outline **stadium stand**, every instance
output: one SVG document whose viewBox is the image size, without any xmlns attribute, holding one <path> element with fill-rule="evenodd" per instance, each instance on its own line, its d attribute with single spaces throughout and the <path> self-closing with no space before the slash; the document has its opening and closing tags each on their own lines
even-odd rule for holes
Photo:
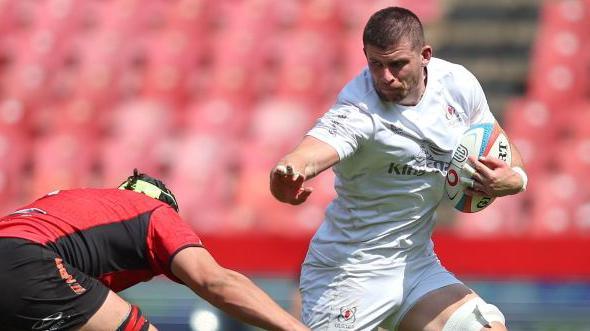
<svg viewBox="0 0 590 331">
<path fill-rule="evenodd" d="M 590 0 L 469 0 L 361 0 L 0 0 L 0 213 L 4 214 L 43 193 L 71 186 L 116 186 L 135 168 L 163 178 L 177 195 L 182 216 L 192 223 L 213 255 L 225 266 L 252 274 L 296 276 L 311 235 L 321 221 L 323 210 L 334 195 L 332 173 L 324 173 L 309 184 L 316 189 L 306 204 L 295 207 L 276 202 L 268 192 L 268 172 L 279 156 L 295 145 L 316 117 L 327 109 L 342 85 L 365 67 L 361 41 L 364 24 L 375 9 L 395 4 L 413 9 L 426 23 L 427 37 L 434 47 L 435 56 L 463 64 L 480 79 L 492 110 L 524 156 L 530 181 L 526 194 L 496 200 L 493 206 L 475 214 L 461 214 L 442 207 L 434 240 L 438 255 L 448 269 L 464 278 L 575 281 L 590 280 L 590 178 L 590 5 Z M 586 331 L 590 291 L 587 286 L 573 294 L 555 287 L 567 299 L 555 299 L 546 283 L 540 283 L 539 295 L 553 306 L 534 306 L 529 292 L 499 283 L 512 296 L 502 303 L 515 330 L 579 330 L 567 327 L 567 322 L 580 321 Z M 560 315 L 563 322 L 552 328 L 535 327 L 537 323 Z M 152 290 L 159 304 L 165 290 L 150 285 L 138 290 L 143 295 Z M 192 309 L 193 301 L 178 302 L 180 312 Z M 175 309 L 161 310 L 163 326 Z M 573 308 L 566 302 L 576 297 Z"/>
<path fill-rule="evenodd" d="M 589 44 L 585 42 L 590 26 L 588 19 L 590 15 L 590 9 L 585 1 L 549 1 L 544 4 L 541 18 L 543 22 L 537 35 L 536 48 L 532 55 L 528 95 L 534 98 L 538 98 L 552 104 L 557 104 L 583 98 L 589 83 L 588 71 L 584 69 L 584 64 L 581 68 L 579 63 L 587 63 L 590 58 Z"/>
<path fill-rule="evenodd" d="M 275 203 L 266 187 L 269 168 L 286 149 L 295 145 L 316 116 L 326 110 L 343 84 L 365 66 L 360 43 L 363 23 L 375 9 L 392 4 L 390 0 L 354 1 L 343 6 L 336 0 L 220 0 L 110 0 L 104 1 L 28 0 L 20 1 L 0 1 L 0 151 L 3 156 L 0 183 L 2 213 L 42 192 L 71 185 L 115 185 L 134 167 L 164 177 L 178 191 L 184 215 L 197 226 L 207 225 L 207 231 L 249 231 L 281 233 L 288 224 L 292 233 L 310 234 L 320 221 L 321 211 L 333 195 L 330 174 L 316 179 L 316 190 L 308 207 L 292 208 Z M 493 110 L 524 155 L 531 178 L 528 192 L 521 198 L 496 201 L 497 206 L 477 215 L 459 215 L 447 230 L 471 237 L 505 234 L 520 236 L 531 230 L 539 236 L 556 234 L 540 222 L 549 199 L 543 179 L 562 172 L 580 182 L 576 199 L 567 199 L 567 233 L 580 236 L 588 235 L 588 191 L 584 174 L 588 171 L 590 70 L 589 21 L 590 0 L 510 1 L 401 0 L 394 3 L 413 9 L 424 19 L 437 56 L 463 63 L 481 79 Z M 17 182 L 31 183 L 21 188 Z"/>
<path fill-rule="evenodd" d="M 500 106 L 501 111 L 495 110 L 509 136 L 519 148 L 525 160 L 530 179 L 528 192 L 515 199 L 495 201 L 495 208 L 473 215 L 457 215 L 456 232 L 468 237 L 478 233 L 496 236 L 514 235 L 514 229 L 504 223 L 511 223 L 514 215 L 518 215 L 518 221 L 527 225 L 523 230 L 519 225 L 517 233 L 526 233 L 535 237 L 572 236 L 584 236 L 588 234 L 582 219 L 588 199 L 588 185 L 585 174 L 590 168 L 585 156 L 588 137 L 590 82 L 588 59 L 590 52 L 588 41 L 590 2 L 585 0 L 543 1 L 539 7 L 538 27 L 525 22 L 536 21 L 535 12 L 538 4 L 531 1 L 520 1 L 516 3 L 501 2 L 497 5 L 476 1 L 451 11 L 447 18 L 463 18 L 457 23 L 442 23 L 450 31 L 472 28 L 472 34 L 441 35 L 441 52 L 452 58 L 457 58 L 475 71 L 487 92 L 492 107 Z M 500 25 L 494 25 L 493 29 L 484 27 L 489 20 L 512 18 L 523 23 L 506 25 L 506 29 L 511 29 L 511 33 L 502 33 Z M 491 55 L 486 66 L 500 75 L 490 74 L 476 62 L 482 60 L 483 56 L 472 56 L 490 47 L 496 50 L 496 55 Z M 516 57 L 527 60 L 522 54 L 526 50 L 525 45 L 533 39 L 534 43 L 530 49 L 529 64 L 516 65 Z M 513 86 L 512 92 L 508 93 L 495 89 L 501 79 L 506 87 Z M 521 73 L 509 84 L 505 77 L 514 77 L 514 72 Z M 468 23 L 470 19 L 476 19 L 481 28 Z M 454 1 L 446 1 L 447 5 L 453 5 Z M 463 59 L 471 55 L 474 60 Z"/>
<path fill-rule="evenodd" d="M 333 0 L 297 0 L 279 1 L 257 0 L 215 1 L 204 0 L 150 1 L 128 0 L 89 1 L 54 0 L 27 1 L 0 1 L 0 95 L 3 120 L 2 133 L 5 155 L 13 155 L 1 164 L 8 182 L 2 191 L 7 200 L 25 201 L 32 197 L 57 188 L 81 185 L 115 185 L 135 166 L 170 180 L 187 196 L 185 204 L 198 197 L 207 198 L 207 203 L 186 208 L 186 214 L 196 215 L 209 205 L 239 216 L 245 206 L 269 198 L 243 198 L 257 186 L 263 192 L 268 170 L 278 155 L 296 144 L 302 133 L 312 125 L 311 120 L 326 109 L 343 83 L 363 67 L 363 58 L 359 49 L 362 25 L 374 9 L 387 5 L 386 1 L 362 1 L 343 7 Z M 313 222 L 302 221 L 304 231 L 312 231 L 331 194 L 331 176 L 327 177 L 315 200 Z M 434 20 L 438 14 L 436 1 L 422 1 L 414 8 L 427 20 Z M 32 183 L 17 195 L 9 182 L 24 177 Z M 237 229 L 250 229 L 257 226 L 238 216 L 230 222 Z M 268 215 L 266 223 L 272 228 L 272 218 L 261 205 L 256 214 Z M 411 1 L 399 1 L 400 5 L 412 6 Z M 262 108 L 268 119 L 259 117 Z M 200 173 L 189 176 L 190 168 Z M 183 182 L 182 175 L 191 177 Z"/>
</svg>

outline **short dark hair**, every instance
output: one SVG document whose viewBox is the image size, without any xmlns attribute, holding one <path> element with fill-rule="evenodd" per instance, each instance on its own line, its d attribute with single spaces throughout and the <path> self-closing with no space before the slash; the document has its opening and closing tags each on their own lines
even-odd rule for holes
<svg viewBox="0 0 590 331">
<path fill-rule="evenodd" d="M 370 17 L 363 31 L 363 46 L 369 45 L 377 47 L 381 49 L 387 49 L 392 46 L 397 44 L 405 39 L 411 42 L 413 49 L 420 48 L 425 45 L 425 40 L 423 27 L 419 18 L 411 11 L 407 9 L 399 7 L 387 7 L 376 12 Z"/>
</svg>

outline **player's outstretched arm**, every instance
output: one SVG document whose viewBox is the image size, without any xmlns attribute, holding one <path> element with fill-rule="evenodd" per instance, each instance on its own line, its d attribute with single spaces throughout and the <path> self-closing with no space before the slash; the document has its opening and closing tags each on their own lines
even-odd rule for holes
<svg viewBox="0 0 590 331">
<path fill-rule="evenodd" d="M 177 253 L 173 259 L 171 267 L 173 274 L 181 280 L 198 295 L 225 312 L 247 323 L 269 330 L 308 330 L 305 326 L 274 302 L 268 295 L 242 274 L 222 267 L 216 262 L 206 249 L 198 247 L 188 247 Z"/>
<path fill-rule="evenodd" d="M 274 197 L 279 201 L 296 205 L 303 203 L 312 192 L 312 188 L 303 186 L 304 181 L 312 178 L 335 164 L 339 161 L 339 156 L 336 150 L 330 145 L 311 136 L 305 136 L 301 143 L 290 153 L 281 159 L 275 167 L 271 170 L 270 177 L 270 190 Z"/>
</svg>

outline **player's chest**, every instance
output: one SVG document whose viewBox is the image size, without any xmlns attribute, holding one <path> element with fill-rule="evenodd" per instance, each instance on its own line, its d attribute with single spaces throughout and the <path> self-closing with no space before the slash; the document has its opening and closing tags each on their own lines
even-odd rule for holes
<svg viewBox="0 0 590 331">
<path fill-rule="evenodd" d="M 397 164 L 414 166 L 420 168 L 434 168 L 444 171 L 461 136 L 467 126 L 468 121 L 465 110 L 458 104 L 441 96 L 437 98 L 432 97 L 418 108 L 394 109 L 388 114 L 376 114 L 374 118 L 375 128 L 375 133 L 371 148 L 373 153 L 380 155 L 382 160 L 389 163 L 393 162 Z"/>
</svg>

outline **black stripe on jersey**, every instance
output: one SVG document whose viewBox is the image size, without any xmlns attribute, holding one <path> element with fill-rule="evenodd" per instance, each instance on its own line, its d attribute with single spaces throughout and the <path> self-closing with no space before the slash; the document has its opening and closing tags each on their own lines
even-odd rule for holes
<svg viewBox="0 0 590 331">
<path fill-rule="evenodd" d="M 138 215 L 130 219 L 96 226 L 61 237 L 54 241 L 46 244 L 56 251 L 64 260 L 89 275 L 97 277 L 107 273 L 126 270 L 150 269 L 149 263 L 147 259 L 147 233 L 152 210 Z"/>
</svg>

